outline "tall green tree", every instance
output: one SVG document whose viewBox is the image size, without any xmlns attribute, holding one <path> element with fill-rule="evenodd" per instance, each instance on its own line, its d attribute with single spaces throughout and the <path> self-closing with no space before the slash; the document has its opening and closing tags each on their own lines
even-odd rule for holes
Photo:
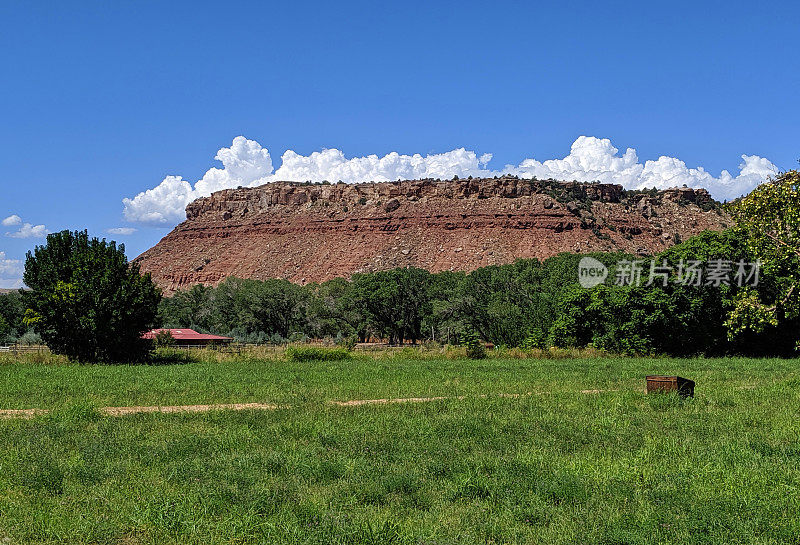
<svg viewBox="0 0 800 545">
<path fill-rule="evenodd" d="M 245 299 L 248 304 L 249 316 L 255 330 L 265 331 L 269 334 L 277 334 L 284 338 L 288 338 L 293 333 L 300 333 L 307 329 L 306 324 L 306 310 L 310 295 L 309 291 L 304 287 L 283 279 L 270 279 L 262 282 L 242 281 L 250 289 Z"/>
<path fill-rule="evenodd" d="M 25 333 L 25 327 L 23 322 L 24 308 L 19 291 L 13 291 L 6 294 L 0 294 L 0 344 L 13 342 L 19 337 Z"/>
<path fill-rule="evenodd" d="M 431 300 L 429 294 L 431 273 L 420 268 L 404 268 L 353 276 L 352 305 L 364 309 L 366 315 L 378 335 L 388 337 L 391 344 L 403 344 L 406 339 L 413 343 L 422 338 L 422 322 L 431 311 Z"/>
<path fill-rule="evenodd" d="M 165 328 L 188 328 L 204 330 L 210 329 L 214 318 L 210 298 L 213 289 L 198 283 L 187 290 L 179 291 L 171 297 L 164 298 L 159 307 L 159 320 Z"/>
<path fill-rule="evenodd" d="M 766 327 L 757 332 L 745 331 L 733 338 L 729 337 L 725 323 L 741 293 L 748 291 L 755 293 L 773 293 L 775 288 L 775 278 L 768 274 L 761 276 L 757 286 L 740 285 L 735 276 L 737 271 L 736 262 L 748 263 L 754 259 L 750 252 L 748 235 L 740 229 L 731 229 L 721 232 L 704 232 L 655 256 L 654 261 L 659 264 L 665 263 L 671 272 L 667 283 L 636 286 L 601 285 L 591 289 L 574 286 L 558 301 L 559 313 L 550 330 L 550 342 L 558 346 L 593 346 L 613 352 L 635 354 L 667 354 L 675 356 L 741 354 L 764 355 L 785 355 L 791 352 L 793 343 L 787 342 L 797 325 L 785 321 L 775 326 Z M 682 264 L 692 262 L 707 264 L 716 260 L 731 261 L 734 265 L 729 282 L 716 285 L 704 281 L 698 284 L 681 282 L 678 276 Z M 613 269 L 609 276 L 614 277 Z"/>
<path fill-rule="evenodd" d="M 769 288 L 747 289 L 739 293 L 726 324 L 733 339 L 748 332 L 759 333 L 789 322 L 796 323 L 800 317 L 800 171 L 794 170 L 785 173 L 759 186 L 745 197 L 729 205 L 729 210 L 741 230 L 746 233 L 748 248 L 753 256 L 760 260 L 762 273 L 773 280 Z M 792 327 L 796 344 L 800 349 L 800 332 L 797 327 Z"/>
<path fill-rule="evenodd" d="M 27 254 L 23 281 L 30 289 L 24 292 L 23 300 L 27 308 L 26 319 L 53 352 L 66 355 L 72 359 L 88 362 L 108 361 L 113 362 L 132 361 L 141 356 L 146 347 L 140 336 L 154 326 L 161 293 L 152 281 L 149 274 L 141 275 L 137 264 L 128 262 L 122 245 L 89 237 L 86 231 L 63 231 L 48 235 L 46 244 Z"/>
<path fill-rule="evenodd" d="M 362 313 L 358 308 L 347 305 L 351 288 L 350 282 L 343 278 L 335 278 L 320 284 L 311 284 L 306 286 L 310 293 L 310 298 L 307 310 L 307 319 L 308 325 L 314 337 L 338 337 L 342 338 L 357 335 L 362 338 L 364 318 Z"/>
<path fill-rule="evenodd" d="M 460 295 L 466 276 L 464 272 L 443 271 L 431 275 L 428 292 L 431 303 L 430 310 L 425 317 L 422 328 L 423 334 L 435 340 L 449 344 L 456 344 L 466 333 L 464 321 L 459 313 L 460 305 Z"/>
</svg>

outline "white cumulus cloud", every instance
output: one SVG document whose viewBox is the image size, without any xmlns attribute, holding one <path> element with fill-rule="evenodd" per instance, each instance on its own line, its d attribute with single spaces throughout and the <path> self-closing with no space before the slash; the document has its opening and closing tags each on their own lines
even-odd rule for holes
<svg viewBox="0 0 800 545">
<path fill-rule="evenodd" d="M 0 223 L 4 226 L 16 226 L 22 224 L 22 218 L 18 215 L 14 214 L 14 215 L 9 216 L 4 219 Z"/>
<path fill-rule="evenodd" d="M 137 231 L 137 229 L 132 227 L 119 227 L 117 228 L 111 228 L 107 229 L 107 233 L 114 235 L 119 235 L 126 236 L 131 235 Z"/>
<path fill-rule="evenodd" d="M 255 180 L 265 177 L 272 173 L 273 167 L 269 152 L 257 142 L 239 136 L 234 139 L 230 148 L 221 148 L 214 158 L 223 163 L 223 169 L 213 168 L 207 171 L 203 178 L 196 183 L 194 190 L 204 195 L 220 190 L 248 184 Z"/>
<path fill-rule="evenodd" d="M 376 155 L 347 159 L 341 150 L 327 149 L 304 157 L 290 150 L 285 152 L 282 157 L 282 166 L 270 177 L 274 180 L 291 181 L 318 181 L 327 180 L 332 182 L 341 181 L 352 183 L 372 181 L 389 181 L 401 179 L 436 178 L 459 176 L 480 175 L 482 171 L 478 158 L 474 152 L 460 148 L 446 153 L 424 156 L 418 155 L 401 155 L 394 151 L 380 158 Z"/>
<path fill-rule="evenodd" d="M 22 267 L 21 260 L 8 259 L 5 252 L 0 251 L 0 277 L 7 277 L 17 275 L 21 275 L 22 271 Z"/>
<path fill-rule="evenodd" d="M 23 272 L 23 266 L 21 260 L 7 258 L 6 253 L 0 250 L 0 288 L 17 288 L 22 286 L 22 281 L 21 277 Z"/>
<path fill-rule="evenodd" d="M 461 148 L 444 153 L 424 156 L 419 154 L 405 155 L 393 152 L 381 157 L 376 155 L 348 158 L 338 149 L 327 149 L 305 156 L 288 149 L 281 157 L 281 165 L 274 171 L 270 153 L 256 142 L 240 136 L 233 140 L 231 147 L 220 149 L 215 158 L 222 163 L 223 168 L 212 168 L 193 185 L 179 176 L 167 176 L 158 186 L 123 200 L 125 220 L 136 223 L 162 225 L 177 222 L 184 218 L 184 207 L 193 200 L 219 190 L 241 186 L 255 186 L 274 181 L 322 181 L 354 183 L 418 178 L 489 177 L 506 173 L 520 176 L 621 184 L 627 189 L 664 188 L 686 185 L 690 187 L 705 187 L 717 200 L 732 199 L 749 192 L 757 185 L 778 173 L 778 168 L 766 158 L 743 155 L 738 174 L 732 175 L 725 169 L 717 178 L 701 167 L 690 168 L 680 159 L 663 156 L 655 160 L 640 161 L 634 148 L 629 148 L 621 155 L 608 139 L 582 136 L 575 140 L 568 155 L 559 159 L 538 160 L 530 158 L 498 170 L 487 168 L 493 156 L 487 152 L 479 156 L 475 152 Z"/>
<path fill-rule="evenodd" d="M 689 168 L 680 159 L 664 156 L 641 163 L 634 148 L 628 148 L 621 156 L 609 139 L 581 136 L 572 145 L 569 155 L 562 159 L 547 160 L 542 162 L 532 159 L 523 160 L 519 166 L 508 165 L 503 171 L 523 177 L 552 178 L 562 180 L 574 180 L 590 182 L 617 183 L 628 189 L 656 188 L 661 189 L 685 185 L 695 188 L 706 188 L 716 200 L 731 200 L 752 191 L 757 185 L 778 174 L 779 170 L 773 163 L 763 157 L 742 155 L 739 174 L 734 177 L 727 170 L 723 170 L 719 177 L 715 177 L 701 167 Z"/>
<path fill-rule="evenodd" d="M 6 236 L 14 238 L 40 238 L 46 236 L 49 232 L 44 224 L 34 225 L 27 222 L 23 222 L 21 217 L 15 214 L 6 218 L 1 222 L 3 226 L 10 227 L 18 227 L 17 231 L 7 231 Z"/>
<path fill-rule="evenodd" d="M 49 232 L 44 225 L 33 225 L 29 223 L 24 223 L 17 231 L 6 233 L 6 236 L 14 238 L 41 238 L 46 236 Z"/>
</svg>

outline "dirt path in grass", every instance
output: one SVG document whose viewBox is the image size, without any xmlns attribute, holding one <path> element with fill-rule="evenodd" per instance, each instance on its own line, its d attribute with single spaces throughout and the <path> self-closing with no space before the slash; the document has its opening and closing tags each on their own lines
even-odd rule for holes
<svg viewBox="0 0 800 545">
<path fill-rule="evenodd" d="M 146 413 L 199 413 L 217 410 L 274 410 L 283 406 L 273 404 L 253 403 L 238 403 L 234 404 L 185 405 L 177 406 L 142 406 L 120 407 L 105 407 L 100 409 L 100 412 L 110 416 L 122 416 L 131 414 Z"/>
<path fill-rule="evenodd" d="M 0 411 L 0 418 L 32 418 L 39 415 L 47 414 L 50 411 L 39 409 L 5 409 Z"/>
<path fill-rule="evenodd" d="M 137 406 L 115 407 L 104 407 L 97 409 L 101 413 L 110 416 L 121 416 L 144 413 L 200 413 L 218 410 L 274 410 L 285 406 L 272 404 L 254 403 L 238 403 L 234 404 L 216 404 L 194 405 L 164 406 Z M 31 418 L 49 413 L 49 410 L 41 409 L 5 409 L 0 411 L 0 418 Z"/>
<path fill-rule="evenodd" d="M 372 399 L 360 400 L 336 401 L 337 400 L 328 401 L 329 404 L 344 407 L 383 404 L 428 402 L 446 400 L 463 400 L 470 397 L 481 398 L 487 398 L 491 396 L 487 394 L 475 396 L 425 397 Z M 541 395 L 541 392 L 528 392 L 526 393 L 506 393 L 492 394 L 498 397 L 507 398 L 515 398 L 534 395 Z M 583 391 L 580 393 L 589 393 L 595 391 Z"/>
<path fill-rule="evenodd" d="M 191 405 L 104 407 L 97 409 L 103 414 L 116 417 L 135 414 L 148 413 L 163 413 L 167 414 L 182 413 L 203 413 L 218 410 L 232 410 L 236 411 L 253 410 L 273 410 L 281 408 L 289 408 L 289 405 L 268 404 L 260 403 L 235 403 L 233 404 L 211 404 Z M 345 407 L 405 403 L 420 403 L 447 400 L 463 400 L 470 397 L 481 398 L 487 398 L 493 395 L 502 398 L 516 398 L 544 394 L 541 392 L 528 392 L 524 393 L 511 393 L 487 394 L 475 396 L 450 396 L 372 399 L 352 400 L 343 401 L 331 400 L 326 403 L 330 405 Z M 50 410 L 33 408 L 35 409 L 0 409 L 0 419 L 21 418 L 33 418 L 37 416 L 48 414 Z M 617 390 L 580 390 L 580 394 L 595 394 L 603 392 Z"/>
<path fill-rule="evenodd" d="M 524 393 L 510 393 L 486 394 L 474 396 L 428 397 L 398 398 L 371 399 L 361 400 L 335 401 L 337 400 L 328 401 L 329 404 L 346 407 L 351 406 L 357 406 L 383 404 L 427 402 L 445 400 L 463 400 L 470 397 L 479 398 L 486 398 L 494 396 L 504 398 L 516 398 L 537 395 L 542 395 L 546 392 L 528 392 Z M 578 391 L 582 394 L 598 394 L 603 392 L 618 391 L 615 389 L 610 390 L 592 389 Z"/>
</svg>

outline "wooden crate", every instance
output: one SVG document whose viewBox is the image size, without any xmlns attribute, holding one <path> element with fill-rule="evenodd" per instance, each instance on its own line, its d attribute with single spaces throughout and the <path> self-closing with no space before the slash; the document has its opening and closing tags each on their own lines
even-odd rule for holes
<svg viewBox="0 0 800 545">
<path fill-rule="evenodd" d="M 684 397 L 694 397 L 695 382 L 685 378 L 677 376 L 668 376 L 652 375 L 646 377 L 647 393 L 658 392 L 671 392 L 676 391 L 680 395 Z"/>
</svg>

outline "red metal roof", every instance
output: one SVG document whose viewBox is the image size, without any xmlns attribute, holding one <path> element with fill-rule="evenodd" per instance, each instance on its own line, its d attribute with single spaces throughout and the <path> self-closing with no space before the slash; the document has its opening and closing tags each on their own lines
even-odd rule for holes
<svg viewBox="0 0 800 545">
<path fill-rule="evenodd" d="M 202 334 L 188 328 L 172 329 L 154 329 L 142 335 L 142 338 L 148 339 L 152 339 L 161 332 L 169 332 L 175 340 L 195 341 L 232 340 L 232 337 L 227 337 L 208 334 Z"/>
</svg>

